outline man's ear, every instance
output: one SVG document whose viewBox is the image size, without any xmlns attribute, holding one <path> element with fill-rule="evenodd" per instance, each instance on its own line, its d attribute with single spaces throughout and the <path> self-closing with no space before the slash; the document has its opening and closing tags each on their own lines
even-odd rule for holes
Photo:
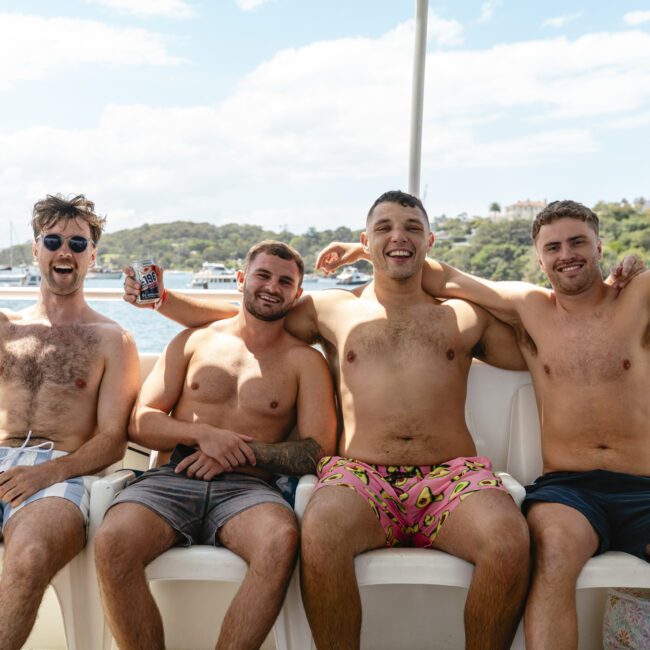
<svg viewBox="0 0 650 650">
<path fill-rule="evenodd" d="M 598 239 L 597 242 L 598 258 L 599 260 L 602 259 L 602 243 L 601 239 Z"/>
<path fill-rule="evenodd" d="M 97 250 L 96 245 L 92 244 L 92 250 L 89 263 L 89 268 L 93 268 L 94 267 L 96 262 Z"/>
<path fill-rule="evenodd" d="M 369 250 L 367 234 L 364 230 L 361 234 L 360 239 L 362 245 L 365 252 L 366 251 L 367 252 Z"/>
<path fill-rule="evenodd" d="M 428 246 L 427 250 L 429 251 L 433 246 L 435 242 L 435 234 L 432 232 L 430 232 L 428 238 Z"/>
<path fill-rule="evenodd" d="M 237 287 L 238 291 L 243 293 L 244 284 L 245 280 L 245 276 L 242 270 L 238 270 L 236 276 L 237 274 Z"/>
<path fill-rule="evenodd" d="M 32 245 L 32 252 L 34 261 L 37 262 L 38 260 L 38 254 L 37 256 L 38 248 L 38 242 L 33 240 Z"/>
</svg>

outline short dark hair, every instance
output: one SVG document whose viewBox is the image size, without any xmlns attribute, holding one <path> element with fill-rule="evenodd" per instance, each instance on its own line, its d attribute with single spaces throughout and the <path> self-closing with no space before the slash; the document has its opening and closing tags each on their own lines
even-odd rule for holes
<svg viewBox="0 0 650 650">
<path fill-rule="evenodd" d="M 55 195 L 48 195 L 34 205 L 31 223 L 35 239 L 45 230 L 63 219 L 67 221 L 81 219 L 89 225 L 92 240 L 96 244 L 99 240 L 106 222 L 106 218 L 95 214 L 95 204 L 82 194 L 77 195 L 69 200 L 61 194 Z"/>
<path fill-rule="evenodd" d="M 404 192 L 400 190 L 392 190 L 384 193 L 375 200 L 368 212 L 366 222 L 367 222 L 375 208 L 382 203 L 396 203 L 405 207 L 418 208 L 424 216 L 427 224 L 430 222 L 426 211 L 420 199 L 413 195 Z"/>
<path fill-rule="evenodd" d="M 576 219 L 584 222 L 592 228 L 598 237 L 599 231 L 599 221 L 597 215 L 591 210 L 585 206 L 577 202 L 569 200 L 555 201 L 547 205 L 535 218 L 532 225 L 532 238 L 535 242 L 542 226 L 547 225 L 559 219 L 566 218 Z"/>
<path fill-rule="evenodd" d="M 252 246 L 247 253 L 243 265 L 243 272 L 246 274 L 251 263 L 260 253 L 264 253 L 279 257 L 285 260 L 293 260 L 298 268 L 300 277 L 299 284 L 301 286 L 304 275 L 304 263 L 298 251 L 288 244 L 274 240 L 265 240 Z"/>
</svg>

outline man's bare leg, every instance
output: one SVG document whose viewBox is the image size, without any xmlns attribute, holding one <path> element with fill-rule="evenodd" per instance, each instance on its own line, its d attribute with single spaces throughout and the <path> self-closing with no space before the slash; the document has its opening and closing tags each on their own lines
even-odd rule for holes
<svg viewBox="0 0 650 650">
<path fill-rule="evenodd" d="M 511 498 L 505 493 L 491 489 L 472 493 L 456 507 L 442 528 L 434 547 L 471 562 L 475 567 L 465 606 L 464 616 L 465 626 L 465 649 L 493 650 L 510 648 L 523 608 L 528 585 L 530 566 L 529 535 L 525 520 Z"/>
<path fill-rule="evenodd" d="M 31 632 L 45 590 L 56 573 L 81 551 L 85 542 L 85 533 L 82 513 L 72 502 L 56 497 L 48 497 L 29 504 L 15 514 L 8 522 L 4 532 L 5 548 L 2 573 L 0 580 L 0 649 L 11 650 L 21 648 Z"/>
<path fill-rule="evenodd" d="M 164 650 L 164 634 L 161 616 L 146 579 L 145 568 L 150 562 L 169 548 L 177 541 L 178 535 L 166 521 L 144 506 L 134 503 L 121 503 L 110 509 L 94 540 L 95 559 L 101 595 L 109 625 L 119 648 L 123 650 Z"/>
<path fill-rule="evenodd" d="M 579 574 L 587 560 L 594 554 L 598 545 L 598 536 L 588 520 L 578 511 L 562 504 L 537 502 L 531 506 L 527 517 L 531 531 L 534 554 L 533 577 L 525 614 L 526 647 L 532 650 L 539 648 L 578 648 L 578 629 L 576 603 L 576 584 Z"/>
<path fill-rule="evenodd" d="M 279 613 L 296 560 L 299 535 L 295 516 L 289 509 L 277 504 L 268 503 L 249 508 L 231 519 L 219 530 L 219 539 L 224 546 L 243 558 L 249 564 L 246 576 L 230 605 L 223 621 L 217 646 L 218 650 L 253 650 L 259 648 L 270 631 Z"/>
<path fill-rule="evenodd" d="M 331 486 L 319 490 L 311 499 L 302 521 L 301 534 L 301 574 L 302 596 L 313 637 L 318 648 L 335 648 L 339 650 L 357 650 L 360 646 L 361 618 L 361 604 L 354 564 L 354 557 L 364 551 L 385 546 L 385 534 L 368 503 L 353 490 L 338 486 Z"/>
</svg>

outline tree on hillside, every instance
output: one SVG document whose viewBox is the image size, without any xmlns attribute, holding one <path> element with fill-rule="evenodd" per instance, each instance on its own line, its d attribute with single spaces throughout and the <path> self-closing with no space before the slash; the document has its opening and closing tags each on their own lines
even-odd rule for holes
<svg viewBox="0 0 650 650">
<path fill-rule="evenodd" d="M 489 212 L 492 218 L 496 218 L 501 212 L 501 207 L 499 203 L 498 202 L 495 202 L 491 203 L 489 208 Z"/>
</svg>

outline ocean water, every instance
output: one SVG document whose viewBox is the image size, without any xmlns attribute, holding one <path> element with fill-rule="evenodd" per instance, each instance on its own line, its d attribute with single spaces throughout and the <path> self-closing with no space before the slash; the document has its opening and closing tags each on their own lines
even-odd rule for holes
<svg viewBox="0 0 650 650">
<path fill-rule="evenodd" d="M 121 300 L 88 300 L 92 308 L 114 320 L 133 333 L 139 352 L 144 353 L 160 353 L 171 339 L 182 330 L 182 326 L 149 309 L 139 309 Z M 191 287 L 192 273 L 169 273 L 165 274 L 165 286 L 172 289 L 186 289 Z M 316 281 L 306 280 L 303 284 L 304 290 L 313 291 L 336 287 L 335 279 L 329 278 L 320 278 Z M 86 286 L 96 288 L 122 288 L 122 280 L 86 280 Z M 16 310 L 23 309 L 33 301 L 25 300 L 0 300 L 0 308 Z"/>
</svg>

